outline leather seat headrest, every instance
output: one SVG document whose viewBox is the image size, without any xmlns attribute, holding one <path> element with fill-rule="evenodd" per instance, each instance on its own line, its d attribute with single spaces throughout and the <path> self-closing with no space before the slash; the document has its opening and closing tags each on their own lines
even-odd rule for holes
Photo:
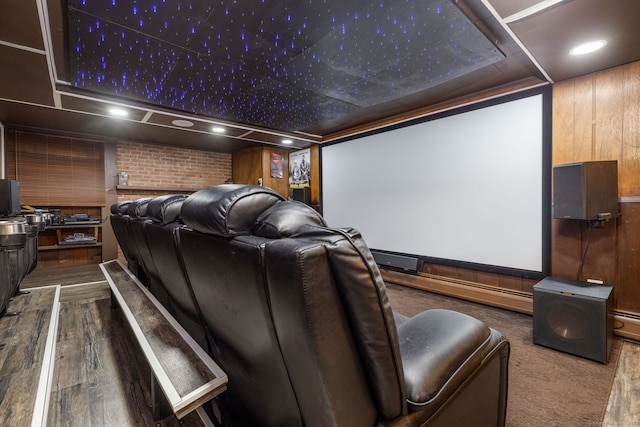
<svg viewBox="0 0 640 427">
<path fill-rule="evenodd" d="M 127 211 L 129 206 L 131 203 L 131 201 L 121 201 L 115 203 L 111 205 L 110 210 L 111 214 L 113 215 L 122 216 L 127 215 Z"/>
<path fill-rule="evenodd" d="M 148 203 L 146 213 L 149 218 L 154 222 L 163 224 L 164 225 L 175 222 L 181 221 L 180 211 L 183 202 L 188 196 L 184 194 L 173 194 L 171 195 L 165 195 L 154 198 Z"/>
<path fill-rule="evenodd" d="M 147 218 L 147 207 L 148 203 L 153 199 L 151 198 L 141 198 L 136 200 L 135 200 L 130 203 L 127 209 L 127 214 L 132 218 Z"/>
<path fill-rule="evenodd" d="M 194 230 L 204 233 L 227 237 L 252 234 L 257 217 L 263 212 L 276 203 L 285 199 L 279 193 L 267 187 L 251 185 L 233 184 L 224 184 L 200 190 L 189 196 L 183 203 L 181 211 L 182 219 L 186 226 Z"/>
<path fill-rule="evenodd" d="M 302 225 L 313 225 L 327 228 L 327 224 L 321 215 L 308 205 L 295 201 L 284 201 L 275 204 L 261 214 L 256 221 L 255 234 L 259 236 L 274 239 L 286 237 L 291 237 Z"/>
</svg>

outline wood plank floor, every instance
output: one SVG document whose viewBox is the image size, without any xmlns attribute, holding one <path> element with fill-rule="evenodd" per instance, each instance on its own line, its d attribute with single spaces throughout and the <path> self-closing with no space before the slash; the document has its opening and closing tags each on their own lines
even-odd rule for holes
<svg viewBox="0 0 640 427">
<path fill-rule="evenodd" d="M 608 402 L 607 408 L 602 425 L 605 426 L 633 426 L 640 425 L 640 344 L 630 341 L 624 341 L 623 346 Z"/>
<path fill-rule="evenodd" d="M 62 286 L 82 284 L 106 280 L 100 269 L 98 264 L 90 264 L 92 265 L 71 266 L 44 268 L 37 268 L 23 279 L 20 285 L 20 289 L 25 289 L 37 287 L 48 286 L 58 284 Z"/>
<path fill-rule="evenodd" d="M 22 309 L 21 318 L 3 317 L 0 321 L 0 343 L 10 344 L 0 351 L 0 425 L 30 426 L 42 358 L 39 354 L 48 333 L 34 330 L 35 325 L 43 324 L 43 329 L 49 326 L 42 308 L 46 306 L 51 314 L 51 294 L 60 283 L 59 319 L 53 371 L 47 417 L 47 426 L 206 426 L 195 411 L 180 421 L 171 415 L 157 423 L 152 419 L 150 407 L 151 398 L 150 387 L 151 375 L 133 337 L 120 312 L 111 310 L 109 287 L 99 268 L 89 268 L 71 268 L 55 269 L 48 275 L 41 273 L 28 276 L 20 287 L 31 292 L 13 299 L 23 304 L 17 307 L 12 300 L 10 309 Z M 45 297 L 35 300 L 45 292 Z M 36 366 L 34 360 L 40 358 Z"/>
<path fill-rule="evenodd" d="M 0 343 L 5 345 L 0 351 L 0 426 L 30 426 L 33 413 L 45 354 L 45 349 L 51 318 L 56 288 L 52 287 L 47 289 L 35 290 L 27 294 L 14 296 L 7 306 L 7 311 L 19 314 L 14 316 L 3 316 L 0 320 Z"/>
<path fill-rule="evenodd" d="M 61 302 L 60 323 L 48 421 L 49 426 L 75 425 L 80 426 L 115 426 L 154 425 L 149 406 L 151 399 L 149 388 L 151 373 L 147 370 L 145 361 L 119 312 L 111 310 L 109 299 L 84 299 Z M 174 416 L 164 419 L 159 426 L 203 426 L 196 414 L 184 418 L 182 425 Z"/>
</svg>

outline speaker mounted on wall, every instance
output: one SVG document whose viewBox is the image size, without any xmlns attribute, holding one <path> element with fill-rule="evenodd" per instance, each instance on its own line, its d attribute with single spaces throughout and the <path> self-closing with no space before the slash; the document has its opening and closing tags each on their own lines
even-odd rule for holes
<svg viewBox="0 0 640 427">
<path fill-rule="evenodd" d="M 20 203 L 21 201 L 19 181 L 8 179 L 0 179 L 0 216 L 12 216 L 21 213 L 21 207 Z"/>
<path fill-rule="evenodd" d="M 617 217 L 619 212 L 618 203 L 618 183 L 617 160 L 608 160 L 604 161 L 591 161 L 557 165 L 553 167 L 553 218 L 564 219 L 599 220 Z"/>
<path fill-rule="evenodd" d="M 563 279 L 547 277 L 533 286 L 533 343 L 600 362 L 606 364 L 613 342 L 613 287 L 608 285 L 602 285 Z"/>
</svg>

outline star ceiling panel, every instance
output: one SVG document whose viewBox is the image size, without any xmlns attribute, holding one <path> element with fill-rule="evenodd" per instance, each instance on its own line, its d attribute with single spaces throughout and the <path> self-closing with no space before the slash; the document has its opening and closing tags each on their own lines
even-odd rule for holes
<svg viewBox="0 0 640 427">
<path fill-rule="evenodd" d="M 215 2 L 201 0 L 185 1 L 142 0 L 133 2 L 116 0 L 69 0 L 68 16 L 70 63 L 73 86 L 164 106 L 206 116 L 289 131 L 301 131 L 320 122 L 342 119 L 358 111 L 420 91 L 504 59 L 503 55 L 468 19 L 452 2 L 444 0 L 312 1 L 226 0 Z"/>
</svg>

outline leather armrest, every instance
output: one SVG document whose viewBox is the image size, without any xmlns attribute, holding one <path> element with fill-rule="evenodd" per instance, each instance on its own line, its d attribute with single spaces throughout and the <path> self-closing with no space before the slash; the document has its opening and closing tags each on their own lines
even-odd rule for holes
<svg viewBox="0 0 640 427">
<path fill-rule="evenodd" d="M 396 324 L 396 328 L 397 328 L 403 323 L 409 319 L 409 317 L 403 315 L 396 312 L 393 312 L 393 314 L 394 320 Z"/>
<path fill-rule="evenodd" d="M 398 335 L 406 386 L 406 392 L 410 411 L 420 410 L 434 401 L 444 399 L 453 392 L 484 359 L 493 346 L 491 338 L 492 332 L 484 323 L 470 316 L 450 310 L 432 309 L 419 314 L 398 325 Z"/>
</svg>

